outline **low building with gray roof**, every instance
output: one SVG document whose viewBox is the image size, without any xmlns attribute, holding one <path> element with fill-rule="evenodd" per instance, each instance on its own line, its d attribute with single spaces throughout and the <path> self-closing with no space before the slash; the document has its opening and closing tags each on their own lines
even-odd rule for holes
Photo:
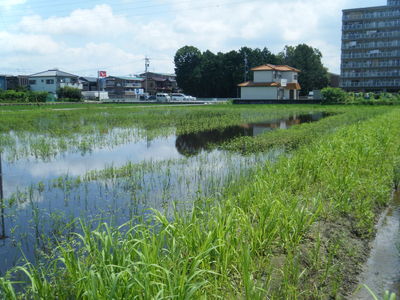
<svg viewBox="0 0 400 300">
<path fill-rule="evenodd" d="M 49 70 L 30 75 L 29 78 L 29 86 L 32 91 L 44 91 L 56 95 L 58 90 L 59 89 L 65 87 L 70 87 L 77 88 L 82 90 L 82 85 L 79 80 L 79 76 L 69 73 L 61 71 L 56 69 Z"/>
</svg>

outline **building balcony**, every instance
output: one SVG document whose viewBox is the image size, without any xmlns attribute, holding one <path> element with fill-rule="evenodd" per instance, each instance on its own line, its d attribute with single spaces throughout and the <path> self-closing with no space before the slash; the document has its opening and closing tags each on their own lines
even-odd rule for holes
<svg viewBox="0 0 400 300">
<path fill-rule="evenodd" d="M 83 84 L 79 83 L 60 83 L 60 88 L 69 87 L 76 88 L 82 90 L 83 88 Z"/>
<path fill-rule="evenodd" d="M 360 20 L 382 19 L 393 18 L 399 18 L 400 16 L 400 9 L 391 9 L 393 10 L 388 10 L 376 12 L 361 12 L 357 14 L 356 13 L 352 14 L 344 14 L 342 19 L 343 21 Z"/>
<path fill-rule="evenodd" d="M 344 45 L 342 46 L 342 50 L 347 50 L 368 49 L 387 48 L 389 48 L 400 47 L 400 41 L 394 41 L 392 42 L 380 42 L 374 43 L 376 42 L 358 44 L 356 45 Z"/>
<path fill-rule="evenodd" d="M 344 78 L 364 78 L 383 77 L 385 78 L 390 77 L 399 77 L 399 72 L 362 72 L 358 73 L 354 72 L 344 72 L 341 77 Z"/>
<path fill-rule="evenodd" d="M 344 30 L 356 30 L 375 29 L 389 28 L 396 27 L 400 27 L 400 21 L 396 20 L 397 21 L 377 22 L 373 22 L 361 24 L 353 24 L 343 25 L 342 28 Z"/>
<path fill-rule="evenodd" d="M 356 62 L 352 62 L 354 63 L 342 64 L 341 68 L 344 69 L 366 68 L 393 68 L 400 67 L 400 62 L 389 63 L 387 62 L 381 62 L 377 64 L 373 65 L 372 63 Z"/>
<path fill-rule="evenodd" d="M 392 51 L 390 52 L 370 53 L 342 53 L 342 59 L 354 59 L 373 58 L 385 58 L 400 57 L 400 51 Z"/>
<path fill-rule="evenodd" d="M 354 87 L 365 88 L 373 88 L 392 87 L 399 87 L 400 89 L 400 80 L 395 80 L 387 81 L 384 80 L 380 81 L 363 81 L 359 82 L 343 81 L 341 82 L 340 86 L 346 88 Z"/>
<path fill-rule="evenodd" d="M 123 85 L 125 86 L 123 87 L 130 88 L 140 88 L 142 87 L 141 83 L 127 83 Z"/>
<path fill-rule="evenodd" d="M 386 32 L 370 33 L 371 34 L 363 33 L 351 33 L 343 34 L 342 40 L 353 40 L 366 39 L 370 39 L 389 38 L 400 37 L 400 31 L 398 30 L 390 32 Z"/>
</svg>

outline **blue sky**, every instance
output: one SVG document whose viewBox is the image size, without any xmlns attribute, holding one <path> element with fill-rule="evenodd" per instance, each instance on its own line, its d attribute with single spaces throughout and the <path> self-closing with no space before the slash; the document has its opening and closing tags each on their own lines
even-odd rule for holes
<svg viewBox="0 0 400 300">
<path fill-rule="evenodd" d="M 204 51 L 208 49 L 214 52 L 236 50 L 243 46 L 267 48 L 274 53 L 281 51 L 285 45 L 309 44 L 321 50 L 324 64 L 333 72 L 339 73 L 340 64 L 341 9 L 385 5 L 387 0 L 372 0 L 368 1 L 342 0 L 323 1 L 319 0 L 206 0 L 199 1 L 189 0 L 108 0 L 100 1 L 88 0 L 84 1 L 72 0 L 67 1 L 33 0 L 0 0 L 0 74 L 29 74 L 56 67 L 78 75 L 95 76 L 98 70 L 107 70 L 109 74 L 116 75 L 136 74 L 144 71 L 144 59 L 146 55 L 151 58 L 150 71 L 167 72 L 174 72 L 173 57 L 177 49 L 185 45 L 193 45 Z"/>
</svg>

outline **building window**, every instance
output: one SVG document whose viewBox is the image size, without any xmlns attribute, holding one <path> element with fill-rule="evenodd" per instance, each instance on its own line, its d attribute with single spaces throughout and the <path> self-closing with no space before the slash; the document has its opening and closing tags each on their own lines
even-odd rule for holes
<svg viewBox="0 0 400 300">
<path fill-rule="evenodd" d="M 298 75 L 296 74 L 294 74 L 293 78 L 294 80 L 298 80 Z"/>
<path fill-rule="evenodd" d="M 36 80 L 29 80 L 29 84 L 31 85 L 35 85 L 36 84 Z"/>
<path fill-rule="evenodd" d="M 54 84 L 54 80 L 52 79 L 47 79 L 46 82 L 46 84 Z"/>
</svg>

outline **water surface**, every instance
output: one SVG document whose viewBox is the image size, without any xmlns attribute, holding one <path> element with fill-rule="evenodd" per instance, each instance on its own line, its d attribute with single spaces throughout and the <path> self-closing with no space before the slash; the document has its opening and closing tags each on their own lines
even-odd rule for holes
<svg viewBox="0 0 400 300">
<path fill-rule="evenodd" d="M 150 209 L 158 209 L 171 216 L 175 206 L 181 209 L 190 209 L 194 202 L 205 197 L 212 197 L 217 200 L 225 186 L 245 176 L 250 176 L 256 167 L 268 161 L 275 161 L 283 152 L 278 149 L 255 155 L 243 156 L 239 154 L 218 150 L 217 145 L 240 136 L 255 136 L 271 130 L 288 128 L 301 123 L 317 121 L 326 116 L 323 112 L 255 123 L 240 124 L 225 128 L 180 135 L 173 134 L 149 138 L 135 127 L 129 130 L 117 128 L 111 130 L 104 138 L 94 137 L 99 145 L 89 149 L 66 148 L 53 156 L 27 155 L 19 155 L 18 149 L 25 154 L 30 152 L 25 149 L 24 139 L 15 133 L 15 147 L 7 148 L 3 156 L 3 166 L 4 211 L 5 233 L 9 238 L 0 241 L 0 272 L 4 272 L 11 267 L 19 263 L 22 251 L 31 262 L 39 259 L 49 253 L 56 240 L 78 230 L 74 221 L 78 218 L 96 223 L 105 222 L 115 225 L 120 225 L 138 216 L 145 216 L 152 213 Z M 107 169 L 101 173 L 88 178 L 88 173 Z M 28 134 L 29 142 L 36 142 L 34 135 Z M 125 174 L 121 168 L 129 165 L 129 173 Z M 39 135 L 38 142 L 45 137 Z"/>
</svg>

